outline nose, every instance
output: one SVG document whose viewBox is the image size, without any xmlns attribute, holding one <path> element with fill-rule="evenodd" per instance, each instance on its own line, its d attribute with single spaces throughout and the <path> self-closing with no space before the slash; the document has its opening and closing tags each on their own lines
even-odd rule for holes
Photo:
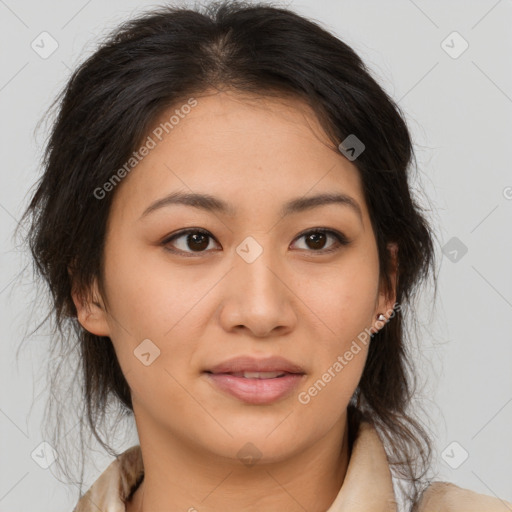
<svg viewBox="0 0 512 512">
<path fill-rule="evenodd" d="M 227 332 L 246 331 L 252 336 L 260 338 L 289 333 L 294 329 L 297 321 L 296 306 L 299 302 L 298 298 L 294 292 L 289 275 L 281 262 L 277 261 L 278 256 L 273 256 L 270 250 L 265 249 L 255 260 L 249 263 L 236 254 L 234 260 L 234 267 L 228 274 L 225 281 L 220 314 L 220 321 L 222 326 Z"/>
</svg>

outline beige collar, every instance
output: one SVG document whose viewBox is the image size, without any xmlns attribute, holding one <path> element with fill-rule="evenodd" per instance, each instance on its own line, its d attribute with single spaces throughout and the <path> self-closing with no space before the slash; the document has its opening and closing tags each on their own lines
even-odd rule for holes
<svg viewBox="0 0 512 512">
<path fill-rule="evenodd" d="M 363 422 L 360 426 L 355 439 L 345 478 L 337 497 L 326 512 L 396 512 L 397 508 L 393 488 L 392 480 L 387 458 L 381 441 L 376 431 L 370 424 Z M 124 503 L 144 473 L 141 452 L 139 444 L 128 449 L 109 465 L 78 503 L 73 512 L 88 512 L 91 508 L 91 501 L 101 512 L 125 512 L 126 508 Z"/>
<path fill-rule="evenodd" d="M 382 443 L 375 429 L 368 423 L 362 422 L 357 433 L 343 484 L 336 498 L 327 512 L 396 512 L 397 508 L 393 487 L 391 474 L 386 454 Z"/>
</svg>

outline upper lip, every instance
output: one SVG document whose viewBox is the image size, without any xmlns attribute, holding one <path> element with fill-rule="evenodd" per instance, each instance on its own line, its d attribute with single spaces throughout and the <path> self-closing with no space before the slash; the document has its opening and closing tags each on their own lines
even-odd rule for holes
<svg viewBox="0 0 512 512">
<path fill-rule="evenodd" d="M 288 373 L 303 374 L 305 373 L 304 369 L 300 366 L 282 357 L 275 356 L 264 358 L 256 358 L 249 356 L 239 356 L 220 363 L 205 371 L 216 374 L 225 373 L 248 372 L 270 372 L 279 371 Z"/>
</svg>

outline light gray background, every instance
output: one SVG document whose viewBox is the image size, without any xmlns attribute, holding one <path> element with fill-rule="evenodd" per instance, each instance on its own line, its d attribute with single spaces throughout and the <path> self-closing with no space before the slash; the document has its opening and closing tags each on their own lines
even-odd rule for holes
<svg viewBox="0 0 512 512">
<path fill-rule="evenodd" d="M 419 302 L 422 335 L 417 345 L 430 364 L 421 363 L 428 384 L 422 391 L 437 407 L 427 405 L 435 433 L 437 477 L 512 502 L 512 229 L 512 175 L 510 157 L 512 126 L 512 4 L 511 0 L 449 1 L 359 1 L 309 0 L 283 3 L 322 23 L 354 48 L 405 112 L 414 138 L 421 175 L 419 186 L 429 196 L 436 213 L 431 216 L 440 240 L 439 298 L 433 315 L 428 297 Z M 75 489 L 58 481 L 50 469 L 42 469 L 30 455 L 44 440 L 41 433 L 42 412 L 46 397 L 44 386 L 38 379 L 48 340 L 41 336 L 32 337 L 16 362 L 16 351 L 34 314 L 30 306 L 34 294 L 29 271 L 19 275 L 28 260 L 11 236 L 29 196 L 29 190 L 39 175 L 38 163 L 47 130 L 43 127 L 36 136 L 33 130 L 75 66 L 93 51 L 96 40 L 133 13 L 158 4 L 136 0 L 70 0 L 66 2 L 0 0 L 1 56 L 0 81 L 1 140 L 0 237 L 0 319 L 2 327 L 0 425 L 1 436 L 0 511 L 54 512 L 72 510 L 76 502 Z M 45 30 L 59 43 L 56 51 L 44 60 L 30 46 Z M 111 460 L 98 452 L 87 478 L 91 484 Z M 454 237 L 468 249 L 465 255 L 449 246 L 444 256 L 440 250 Z M 470 46 L 458 57 L 464 43 L 451 32 L 457 31 Z M 126 448 L 137 441 L 132 436 L 119 445 Z M 464 457 L 464 449 L 470 455 L 459 468 L 451 468 Z"/>
</svg>

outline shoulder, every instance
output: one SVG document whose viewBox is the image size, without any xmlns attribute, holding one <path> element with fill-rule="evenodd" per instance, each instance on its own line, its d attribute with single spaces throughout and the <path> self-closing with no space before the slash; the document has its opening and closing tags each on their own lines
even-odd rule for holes
<svg viewBox="0 0 512 512">
<path fill-rule="evenodd" d="M 512 504 L 499 498 L 477 493 L 468 489 L 465 489 L 448 482 L 434 482 L 425 490 L 418 504 L 417 512 L 503 512 L 512 511 Z"/>
<path fill-rule="evenodd" d="M 125 502 L 137 488 L 143 478 L 144 472 L 143 463 L 140 445 L 136 445 L 129 448 L 119 455 L 108 466 L 87 491 L 80 499 L 72 512 L 89 512 L 94 509 L 95 511 L 122 512 L 126 511 Z"/>
</svg>

